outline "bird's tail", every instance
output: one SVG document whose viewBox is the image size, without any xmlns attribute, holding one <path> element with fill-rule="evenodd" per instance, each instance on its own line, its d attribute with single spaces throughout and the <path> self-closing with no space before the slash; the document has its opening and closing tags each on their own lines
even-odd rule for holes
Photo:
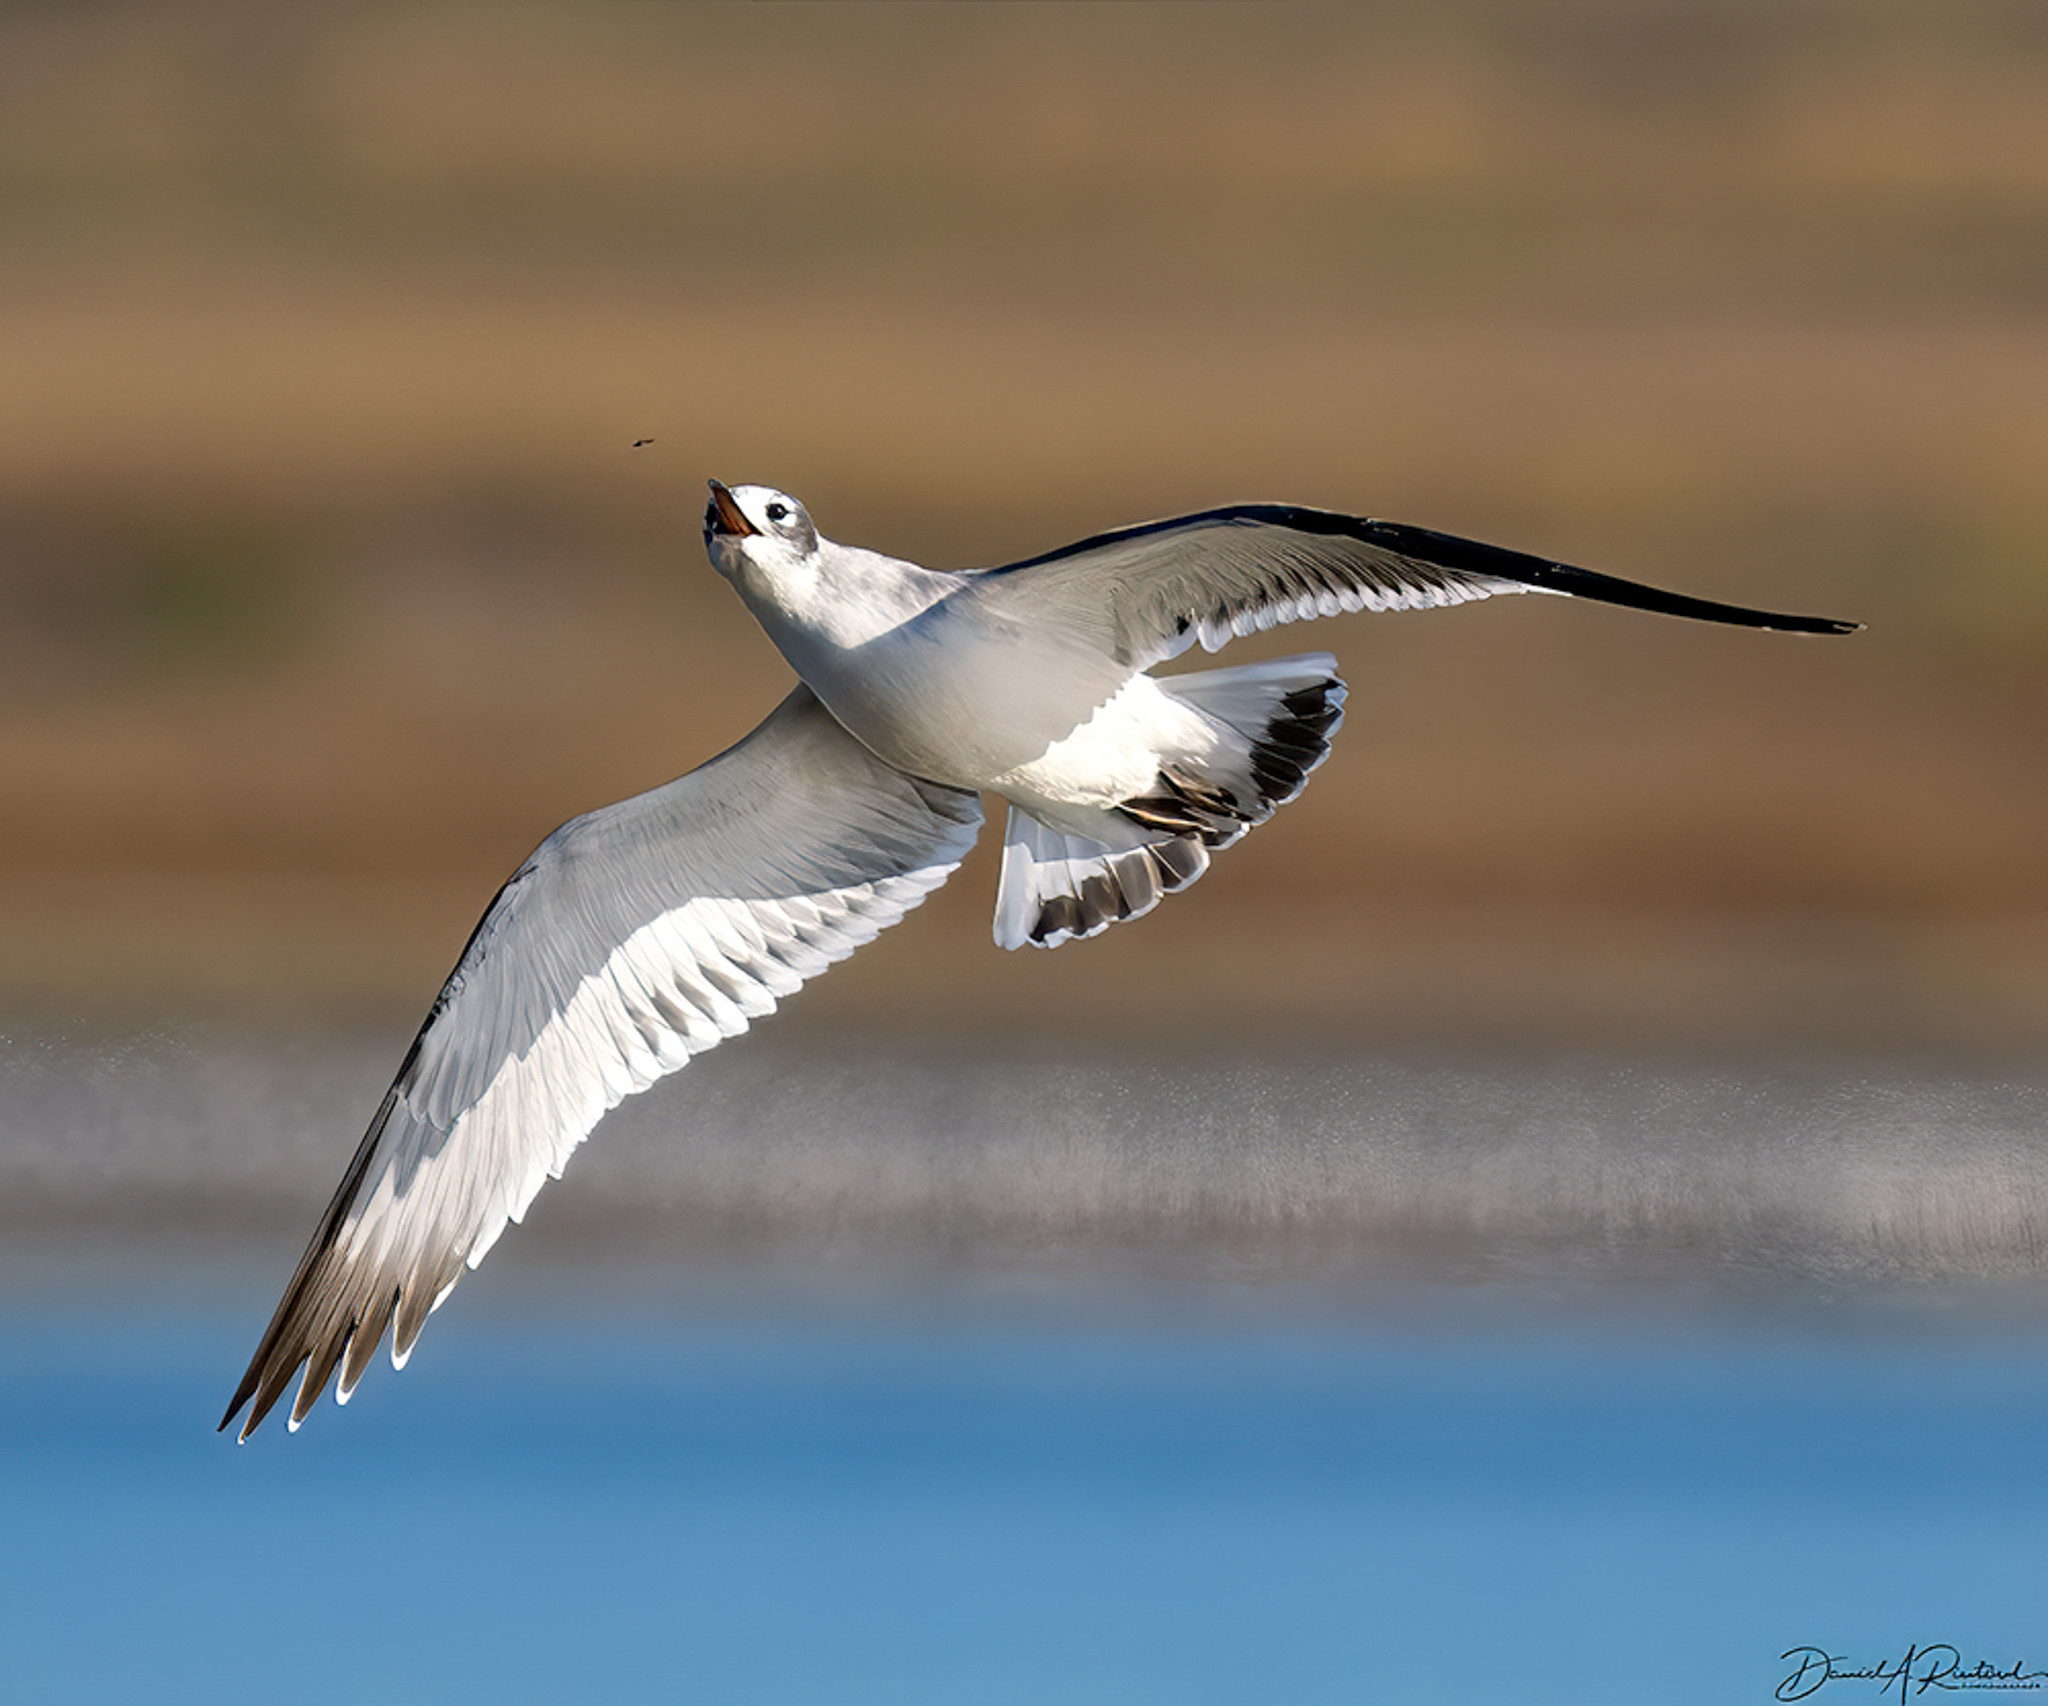
<svg viewBox="0 0 2048 1706">
<path fill-rule="evenodd" d="M 1159 680 L 1160 687 L 1200 713 L 1217 737 L 1205 750 L 1165 761 L 1150 789 L 1102 812 L 1095 836 L 1050 827 L 1014 805 L 1009 816 L 995 920 L 995 938 L 1000 947 L 1054 947 L 1148 912 L 1164 895 L 1192 885 L 1207 869 L 1211 850 L 1227 846 L 1301 792 L 1309 772 L 1324 760 L 1341 719 L 1346 690 L 1329 654 L 1312 654 Z"/>
</svg>

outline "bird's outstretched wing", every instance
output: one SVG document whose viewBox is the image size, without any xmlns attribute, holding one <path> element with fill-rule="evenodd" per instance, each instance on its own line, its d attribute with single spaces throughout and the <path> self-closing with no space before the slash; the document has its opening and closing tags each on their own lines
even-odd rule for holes
<svg viewBox="0 0 2048 1706">
<path fill-rule="evenodd" d="M 339 1365 L 344 1402 L 391 1325 L 393 1362 L 402 1365 L 429 1314 L 611 1107 L 772 1010 L 779 999 L 901 918 L 949 875 L 975 839 L 982 815 L 976 795 L 909 778 L 873 757 L 801 686 L 747 739 L 674 783 L 568 822 L 547 838 L 492 902 L 401 1067 L 307 1249 L 220 1425 L 253 1400 L 240 1437 L 247 1439 L 305 1364 L 290 1421 L 302 1421 Z"/>
<path fill-rule="evenodd" d="M 1143 669 L 1199 643 L 1213 652 L 1235 637 L 1316 616 L 1437 607 L 1532 591 L 1574 596 L 1679 616 L 1790 632 L 1847 633 L 1860 624 L 1754 610 L 1668 592 L 1545 559 L 1413 526 L 1298 506 L 1245 503 L 1120 529 L 977 575 L 976 596 L 1006 616 L 1093 634 L 1122 664 Z"/>
</svg>

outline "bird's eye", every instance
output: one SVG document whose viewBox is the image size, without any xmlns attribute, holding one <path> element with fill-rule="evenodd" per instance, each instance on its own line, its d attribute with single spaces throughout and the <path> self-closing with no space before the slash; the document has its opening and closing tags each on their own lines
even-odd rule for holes
<svg viewBox="0 0 2048 1706">
<path fill-rule="evenodd" d="M 777 502 L 768 504 L 765 510 L 766 518 L 772 522 L 780 522 L 786 519 L 789 513 L 788 507 L 781 503 Z"/>
</svg>

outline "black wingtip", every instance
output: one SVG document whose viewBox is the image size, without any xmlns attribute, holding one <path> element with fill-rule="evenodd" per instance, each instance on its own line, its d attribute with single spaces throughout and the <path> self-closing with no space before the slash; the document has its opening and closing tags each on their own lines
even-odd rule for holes
<svg viewBox="0 0 2048 1706">
<path fill-rule="evenodd" d="M 1856 621 L 1748 611 L 1735 607 L 1713 607 L 1706 611 L 1676 610 L 1670 613 L 1758 628 L 1766 631 L 1818 635 L 1845 635 L 1863 631 L 1866 625 Z M 1724 609 L 1735 614 L 1723 614 Z"/>
<path fill-rule="evenodd" d="M 252 1363 L 239 1384 L 216 1429 L 217 1433 L 227 1431 L 256 1391 L 260 1381 L 260 1361 Z"/>
<path fill-rule="evenodd" d="M 1773 632 L 1820 635 L 1845 635 L 1863 631 L 1865 624 L 1855 621 L 1758 611 L 1736 606 L 1719 605 L 1711 601 L 1681 599 L 1679 595 L 1667 595 L 1673 602 L 1668 604 L 1644 603 L 1636 606 L 1681 616 L 1745 626 Z"/>
<path fill-rule="evenodd" d="M 237 1436 L 236 1444 L 245 1444 L 268 1412 L 275 1400 L 265 1401 L 256 1386 L 245 1383 L 231 1402 L 216 1429 L 217 1433 L 228 1432 L 253 1397 L 255 1403 Z"/>
<path fill-rule="evenodd" d="M 1860 622 L 1770 612 L 1669 591 L 1533 555 L 1401 523 L 1370 519 L 1355 522 L 1357 536 L 1419 561 L 1467 573 L 1497 577 L 1545 591 L 1665 615 L 1780 632 L 1837 635 L 1861 631 Z"/>
</svg>

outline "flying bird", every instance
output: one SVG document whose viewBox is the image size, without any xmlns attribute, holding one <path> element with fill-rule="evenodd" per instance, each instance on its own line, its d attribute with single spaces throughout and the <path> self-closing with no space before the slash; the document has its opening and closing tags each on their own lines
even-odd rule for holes
<svg viewBox="0 0 2048 1706">
<path fill-rule="evenodd" d="M 703 530 L 709 555 L 801 679 L 747 738 L 674 782 L 567 822 L 547 837 L 493 899 L 413 1042 L 292 1277 L 219 1426 L 247 1407 L 244 1441 L 299 1375 L 289 1423 L 296 1428 L 338 1372 L 337 1400 L 346 1403 L 389 1330 L 393 1365 L 403 1367 L 427 1319 L 611 1107 L 731 1036 L 914 908 L 957 867 L 980 831 L 984 793 L 1009 807 L 993 927 L 1000 946 L 1052 948 L 1139 916 L 1200 878 L 1214 856 L 1299 793 L 1339 728 L 1346 689 L 1327 653 L 1161 677 L 1152 670 L 1185 652 L 1308 618 L 1456 605 L 1509 594 L 1561 594 L 1682 617 L 1805 634 L 1846 634 L 1859 624 L 1717 604 L 1410 525 L 1291 505 L 1244 503 L 1110 531 L 1018 563 L 961 572 L 936 570 L 823 538 L 800 502 L 780 490 L 712 481 Z"/>
</svg>

